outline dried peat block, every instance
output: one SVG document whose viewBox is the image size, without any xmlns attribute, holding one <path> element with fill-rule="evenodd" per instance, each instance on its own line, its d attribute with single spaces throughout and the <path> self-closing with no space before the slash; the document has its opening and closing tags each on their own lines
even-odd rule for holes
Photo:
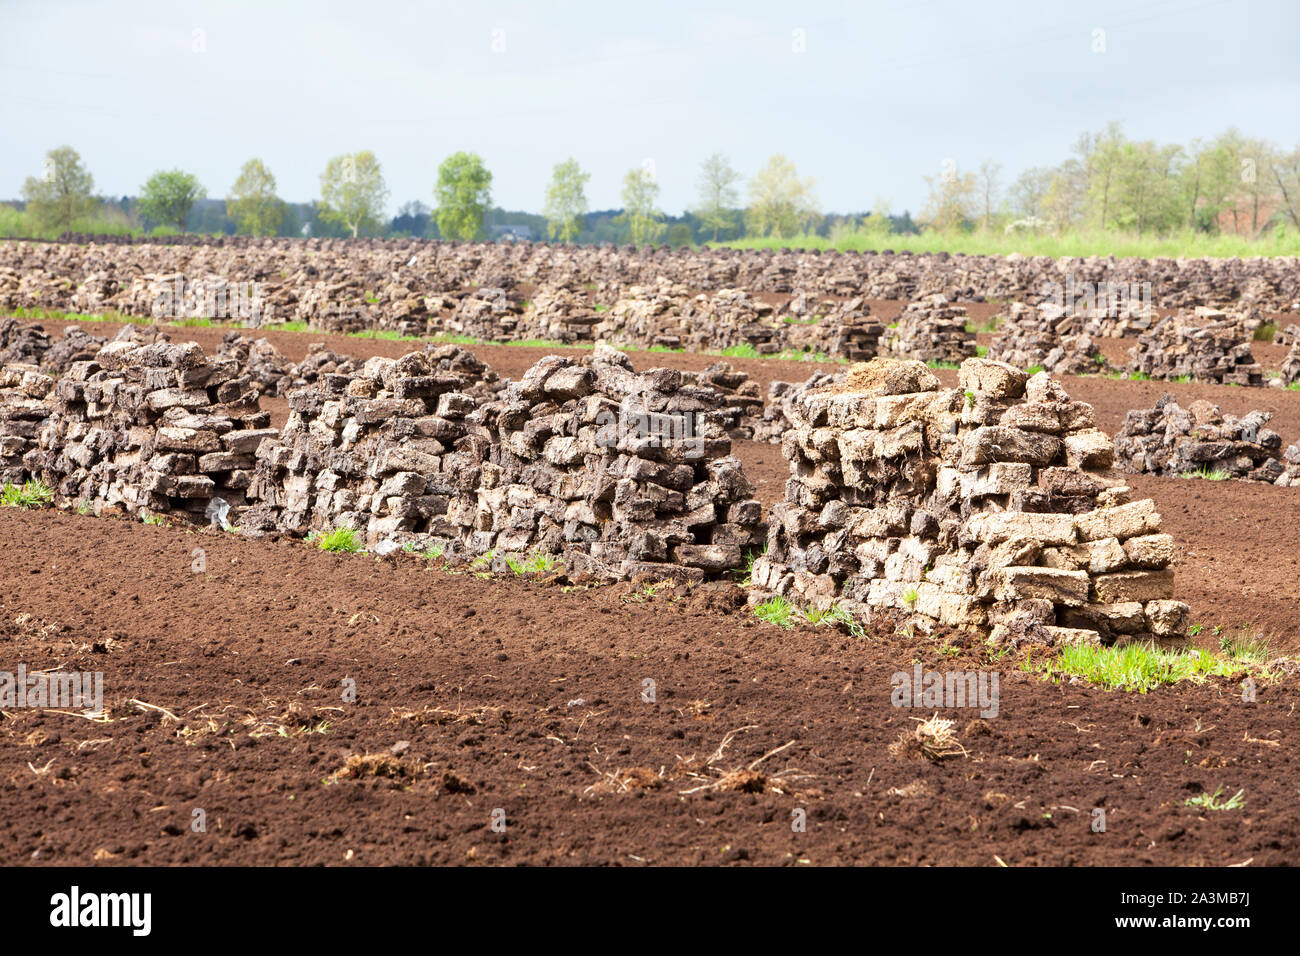
<svg viewBox="0 0 1300 956">
<path fill-rule="evenodd" d="M 1116 459 L 1121 469 L 1130 474 L 1146 473 L 1167 476 L 1221 473 L 1223 477 L 1268 482 L 1283 486 L 1300 485 L 1300 449 L 1293 445 L 1284 450 L 1281 435 L 1264 426 L 1271 420 L 1271 413 L 1257 410 L 1240 417 L 1223 413 L 1218 406 L 1206 400 L 1194 401 L 1184 410 L 1170 393 L 1163 395 L 1153 408 L 1130 410 L 1115 440 Z"/>
<path fill-rule="evenodd" d="M 755 561 L 752 579 L 759 588 L 824 608 L 836 603 L 855 613 L 906 612 L 918 623 L 990 630 L 997 639 L 1112 642 L 1120 637 L 1176 643 L 1186 638 L 1187 607 L 1173 600 L 1172 539 L 1160 532 L 1160 517 L 1150 500 L 1133 501 L 1113 473 L 1113 449 L 1087 404 L 1073 401 L 1046 372 L 1030 376 L 1011 365 L 974 357 L 962 363 L 956 389 L 945 389 L 921 361 L 878 359 L 852 368 L 842 381 L 803 391 L 789 405 L 791 425 L 781 444 L 791 469 L 784 499 L 771 510 L 766 554 Z"/>
</svg>

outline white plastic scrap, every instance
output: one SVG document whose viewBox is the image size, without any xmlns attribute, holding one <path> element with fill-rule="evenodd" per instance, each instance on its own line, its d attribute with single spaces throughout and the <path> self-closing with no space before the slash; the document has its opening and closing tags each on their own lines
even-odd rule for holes
<svg viewBox="0 0 1300 956">
<path fill-rule="evenodd" d="M 225 500 L 219 497 L 214 497 L 209 502 L 205 510 L 205 517 L 209 520 L 211 524 L 223 528 L 230 527 L 227 523 L 227 517 L 229 513 L 229 505 Z"/>
</svg>

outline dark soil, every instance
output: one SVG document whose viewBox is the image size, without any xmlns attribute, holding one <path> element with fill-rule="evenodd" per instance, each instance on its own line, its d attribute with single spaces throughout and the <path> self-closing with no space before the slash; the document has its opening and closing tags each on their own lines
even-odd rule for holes
<svg viewBox="0 0 1300 956">
<path fill-rule="evenodd" d="M 1238 683 L 1225 678 L 1140 695 L 1046 682 L 953 641 L 851 636 L 827 628 L 786 631 L 757 622 L 728 585 L 676 599 L 609 586 L 588 590 L 427 570 L 413 558 L 394 565 L 365 556 L 329 556 L 306 546 L 57 513 L 2 510 L 0 527 L 10 540 L 42 545 L 0 551 L 0 654 L 6 665 L 104 671 L 108 723 L 54 711 L 9 710 L 0 721 L 1 862 L 8 864 L 348 863 L 720 864 L 1286 864 L 1300 851 L 1295 680 L 1259 688 L 1257 704 L 1243 703 Z M 997 718 L 962 717 L 955 730 L 968 755 L 934 763 L 889 748 L 928 713 L 891 707 L 891 676 L 917 660 L 927 667 L 998 669 L 1002 704 Z M 1222 787 L 1225 796 L 1244 790 L 1244 809 L 1214 811 L 1185 806 L 1186 799 Z M 191 573 L 192 551 L 206 551 L 207 572 Z M 795 809 L 806 810 L 807 832 L 791 832 Z M 206 813 L 207 833 L 192 832 L 195 808 Z M 1090 828 L 1097 808 L 1107 813 L 1104 834 Z M 655 681 L 655 703 L 643 701 L 644 680 Z M 347 679 L 355 681 L 356 703 L 342 700 Z M 504 811 L 505 833 L 492 832 L 496 810 Z"/>
</svg>

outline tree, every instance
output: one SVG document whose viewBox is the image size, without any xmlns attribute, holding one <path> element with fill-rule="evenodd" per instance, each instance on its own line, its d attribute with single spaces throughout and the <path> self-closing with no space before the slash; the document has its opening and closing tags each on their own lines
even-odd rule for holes
<svg viewBox="0 0 1300 956">
<path fill-rule="evenodd" d="M 416 236 L 423 238 L 432 228 L 432 208 L 427 204 L 418 200 L 412 200 L 401 205 L 390 224 L 392 230 L 400 234 Z"/>
<path fill-rule="evenodd" d="M 981 209 L 982 226 L 986 230 L 991 229 L 994 210 L 997 199 L 1001 169 L 1001 165 L 987 158 L 981 163 L 977 175 L 977 184 Z"/>
<path fill-rule="evenodd" d="M 588 206 L 585 194 L 585 184 L 590 180 L 590 174 L 582 171 L 576 160 L 570 158 L 553 166 L 552 179 L 546 190 L 543 214 L 546 218 L 548 235 L 565 243 L 572 242 L 581 232 Z"/>
<path fill-rule="evenodd" d="M 933 229 L 941 233 L 946 233 L 956 230 L 972 219 L 977 187 L 975 174 L 961 173 L 954 163 L 947 161 L 943 170 L 938 176 L 924 176 L 925 180 L 930 187 L 930 194 L 921 218 Z"/>
<path fill-rule="evenodd" d="M 177 169 L 157 172 L 143 185 L 138 207 L 142 216 L 149 220 L 159 223 L 175 224 L 180 233 L 186 232 L 186 221 L 195 202 L 206 196 L 206 190 L 192 174 Z"/>
<path fill-rule="evenodd" d="M 1239 167 L 1240 191 L 1245 209 L 1249 214 L 1249 234 L 1251 238 L 1258 237 L 1271 212 L 1271 206 L 1276 194 L 1275 178 L 1268 173 L 1274 162 L 1275 149 L 1269 143 L 1252 137 L 1244 142 Z"/>
<path fill-rule="evenodd" d="M 1277 151 L 1269 168 L 1281 202 L 1280 217 L 1290 220 L 1293 227 L 1300 230 L 1300 146 L 1289 152 Z"/>
<path fill-rule="evenodd" d="M 695 213 L 704 228 L 713 230 L 713 241 L 718 241 L 720 231 L 734 228 L 737 222 L 733 210 L 740 204 L 736 185 L 742 177 L 732 167 L 723 153 L 715 153 L 703 161 L 699 183 L 700 201 Z"/>
<path fill-rule="evenodd" d="M 355 239 L 362 228 L 373 230 L 379 227 L 388 192 L 380 165 L 372 152 L 367 150 L 352 154 L 344 154 L 331 159 L 321 177 L 321 218 L 349 230 Z"/>
<path fill-rule="evenodd" d="M 693 238 L 690 226 L 686 223 L 682 222 L 672 225 L 669 230 L 668 237 L 669 245 L 675 248 L 681 248 L 693 245 Z"/>
<path fill-rule="evenodd" d="M 1191 207 L 1193 224 L 1211 232 L 1218 232 L 1220 216 L 1226 211 L 1236 218 L 1236 199 L 1241 173 L 1240 158 L 1245 144 L 1240 134 L 1234 129 L 1230 129 L 1193 155 L 1195 190 L 1190 190 L 1184 185 L 1184 202 Z M 1184 183 L 1188 178 L 1185 172 Z"/>
<path fill-rule="evenodd" d="M 439 169 L 435 195 L 437 209 L 434 215 L 441 234 L 445 237 L 466 240 L 474 239 L 482 230 L 484 217 L 491 204 L 490 188 L 493 176 L 476 153 L 458 152 L 444 160 Z"/>
<path fill-rule="evenodd" d="M 274 176 L 260 159 L 254 158 L 245 163 L 227 198 L 226 205 L 227 215 L 235 221 L 238 232 L 258 236 L 274 235 L 279 229 L 284 219 L 284 204 L 276 194 L 276 182 Z"/>
<path fill-rule="evenodd" d="M 1179 179 L 1176 175 L 1176 162 L 1182 150 L 1177 146 L 1159 146 L 1152 141 L 1127 141 L 1119 147 L 1114 196 L 1110 204 L 1112 221 L 1123 229 L 1135 230 L 1139 237 L 1149 231 L 1163 232 L 1171 229 L 1184 219 Z"/>
<path fill-rule="evenodd" d="M 813 191 L 814 179 L 799 179 L 794 163 L 783 155 L 776 153 L 749 183 L 750 205 L 747 215 L 747 228 L 751 233 L 761 236 L 777 235 L 783 238 L 791 238 L 817 218 L 818 212 Z"/>
<path fill-rule="evenodd" d="M 890 211 L 890 204 L 888 200 L 877 198 L 869 215 L 864 218 L 861 228 L 867 235 L 879 239 L 889 234 L 893 227 L 893 221 Z"/>
<path fill-rule="evenodd" d="M 65 231 L 71 231 L 73 222 L 77 218 L 90 215 L 100 203 L 93 195 L 93 177 L 85 168 L 77 151 L 68 145 L 47 152 L 44 165 L 42 177 L 28 177 L 22 188 L 22 194 L 27 203 L 27 208 L 41 229 L 63 226 Z"/>
<path fill-rule="evenodd" d="M 1111 221 L 1113 200 L 1117 185 L 1117 180 L 1123 168 L 1123 150 L 1125 146 L 1125 138 L 1118 123 L 1112 122 L 1100 133 L 1094 135 L 1085 133 L 1078 140 L 1075 149 L 1085 177 L 1088 208 L 1087 215 L 1096 216 L 1097 225 L 1104 230 Z"/>
<path fill-rule="evenodd" d="M 663 213 L 657 208 L 659 187 L 652 174 L 644 168 L 634 168 L 627 173 L 624 179 L 622 194 L 624 212 L 613 220 L 628 225 L 629 241 L 635 245 L 655 242 L 663 237 L 667 227 L 662 223 Z"/>
<path fill-rule="evenodd" d="M 1086 206 L 1087 176 L 1084 164 L 1078 160 L 1071 158 L 1049 172 L 1046 191 L 1040 202 L 1042 217 L 1052 224 L 1058 234 L 1062 234 L 1068 229 L 1079 224 L 1082 220 Z"/>
<path fill-rule="evenodd" d="M 1010 188 L 1010 202 L 1013 212 L 1023 218 L 1040 217 L 1042 212 L 1042 202 L 1050 187 L 1052 176 L 1052 170 L 1045 167 L 1033 167 L 1023 171 Z"/>
</svg>

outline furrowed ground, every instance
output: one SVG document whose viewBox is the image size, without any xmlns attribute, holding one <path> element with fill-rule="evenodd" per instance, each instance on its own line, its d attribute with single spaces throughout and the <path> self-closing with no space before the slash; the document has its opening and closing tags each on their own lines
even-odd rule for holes
<svg viewBox="0 0 1300 956">
<path fill-rule="evenodd" d="M 1261 687 L 1250 705 L 1232 676 L 1136 694 L 1042 680 L 956 636 L 928 641 L 806 627 L 790 631 L 757 622 L 732 585 L 707 587 L 683 598 L 610 585 L 589 590 L 444 572 L 411 557 L 393 565 L 365 556 L 331 556 L 302 546 L 65 514 L 4 510 L 0 525 L 12 540 L 44 543 L 0 553 L 5 656 L 65 670 L 103 670 L 110 721 L 36 710 L 9 712 L 0 730 L 6 863 L 700 863 L 1085 864 L 1265 865 L 1292 862 L 1300 841 L 1294 677 Z M 891 676 L 917 662 L 928 668 L 998 669 L 1000 713 L 985 720 L 974 710 L 954 728 L 966 754 L 937 763 L 892 753 L 889 746 L 929 713 L 890 706 Z M 1219 812 L 1185 805 L 1188 797 L 1243 792 L 1243 808 Z M 792 831 L 792 810 L 806 811 L 806 832 Z M 198 546 L 206 551 L 206 573 L 190 570 Z M 1091 830 L 1096 808 L 1106 811 L 1105 833 Z M 206 815 L 206 833 L 191 830 L 196 808 Z M 505 833 L 490 829 L 497 810 L 504 811 Z M 347 680 L 355 681 L 355 703 L 342 699 Z"/>
</svg>

